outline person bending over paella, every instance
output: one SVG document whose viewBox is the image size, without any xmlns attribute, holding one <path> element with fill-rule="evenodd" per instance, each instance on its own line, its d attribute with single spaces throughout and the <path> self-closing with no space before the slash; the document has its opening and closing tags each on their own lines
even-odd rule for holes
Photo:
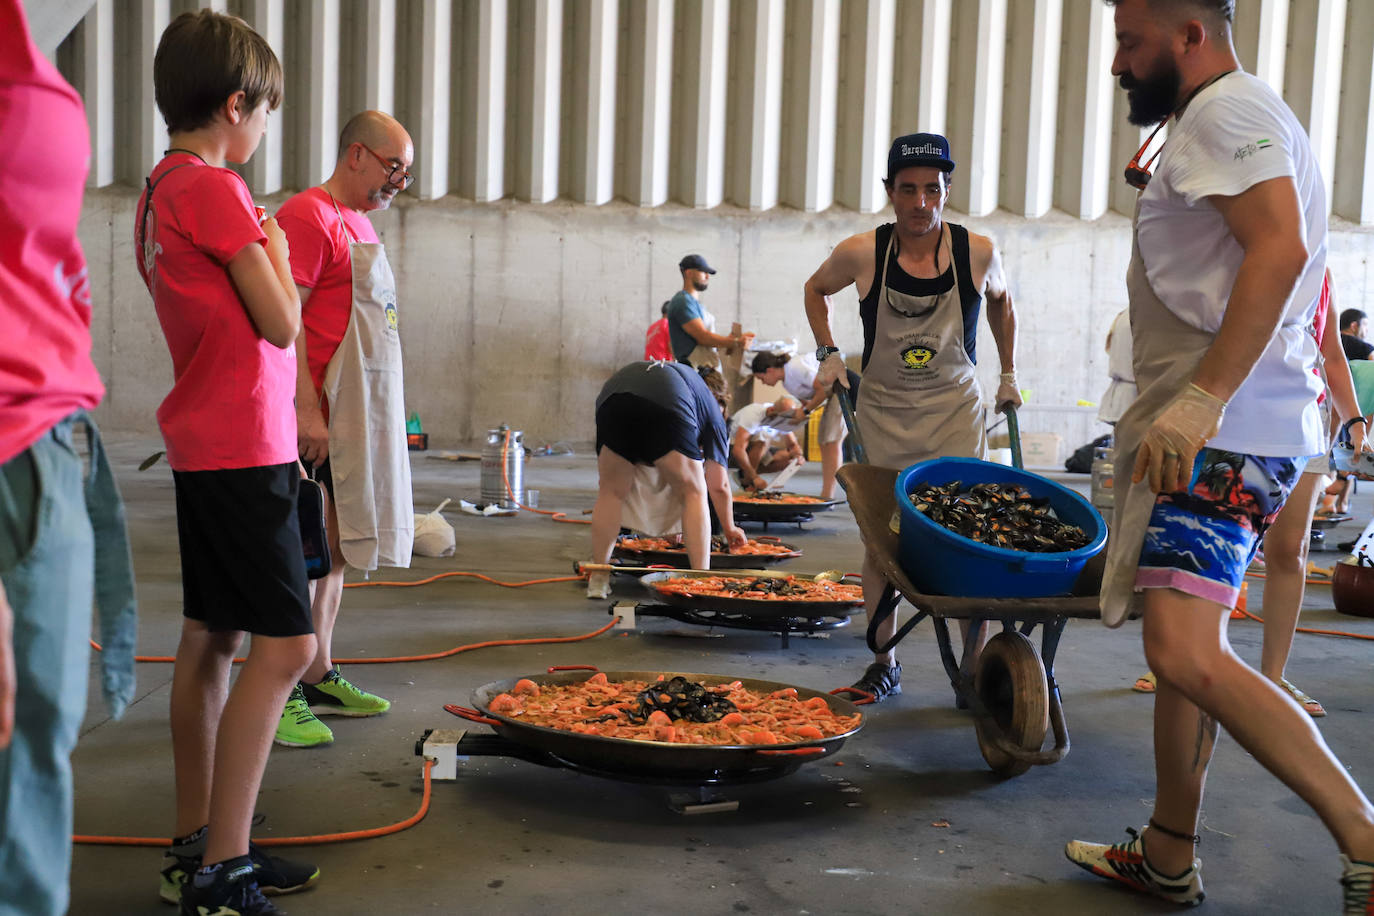
<svg viewBox="0 0 1374 916">
<path fill-rule="evenodd" d="M 790 427 L 804 421 L 801 406 L 794 398 L 785 396 L 772 403 L 752 403 L 738 410 L 729 422 L 729 457 L 737 469 L 741 485 L 748 490 L 759 491 L 767 488 L 768 482 L 760 475 L 782 471 L 794 460 L 804 460 L 800 445 Z"/>
<path fill-rule="evenodd" d="M 751 366 L 754 376 L 767 385 L 781 384 L 787 393 L 800 401 L 802 414 L 797 425 L 803 425 L 811 414 L 824 406 L 817 433 L 822 465 L 822 477 L 821 498 L 826 501 L 834 497 L 837 470 L 841 463 L 843 441 L 847 433 L 839 406 L 830 406 L 831 392 L 818 383 L 819 364 L 808 354 L 794 356 L 781 352 L 760 352 L 753 358 Z M 857 385 L 858 374 L 848 373 L 851 385 Z"/>
<path fill-rule="evenodd" d="M 708 570 L 710 553 L 710 516 L 707 499 L 713 504 L 729 546 L 743 546 L 746 534 L 734 524 L 731 492 L 726 470 L 727 440 L 723 411 L 724 383 L 718 372 L 710 372 L 714 391 L 696 370 L 684 364 L 660 361 L 637 361 L 624 367 L 607 380 L 596 400 L 596 450 L 598 458 L 598 494 L 592 517 L 592 556 L 594 563 L 607 564 L 624 517 L 631 527 L 654 536 L 681 532 L 692 568 Z M 609 596 L 609 575 L 594 572 L 588 580 L 588 598 Z"/>
<path fill-rule="evenodd" d="M 922 132 L 897 138 L 890 149 L 885 184 L 895 221 L 841 241 L 804 287 L 805 312 L 817 343 L 818 387 L 829 392 L 836 381 L 849 388 L 845 362 L 835 343 L 830 321 L 831 297 L 854 285 L 864 332 L 861 387 L 855 414 L 868 457 L 874 465 L 899 469 L 927 459 L 953 456 L 986 458 L 987 447 L 982 389 L 974 371 L 978 313 L 986 299 L 987 319 L 1000 360 L 1001 374 L 995 401 L 998 410 L 1021 403 L 1014 370 L 1016 318 L 998 250 L 992 240 L 942 219 L 954 166 L 946 137 Z M 855 686 L 880 699 L 900 693 L 900 666 L 891 650 L 878 655 Z M 887 585 L 874 559 L 866 555 L 863 571 L 866 610 L 872 615 Z M 897 629 L 894 613 L 874 633 L 880 645 L 890 640 Z"/>
</svg>

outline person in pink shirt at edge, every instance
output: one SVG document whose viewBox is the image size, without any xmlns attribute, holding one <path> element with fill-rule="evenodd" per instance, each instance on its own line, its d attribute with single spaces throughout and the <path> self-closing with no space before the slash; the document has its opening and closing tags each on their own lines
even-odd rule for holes
<svg viewBox="0 0 1374 916">
<path fill-rule="evenodd" d="M 382 245 L 366 213 L 386 208 L 412 181 L 413 142 L 401 123 L 377 110 L 355 115 L 342 130 L 335 170 L 324 183 L 291 197 L 275 215 L 290 244 L 292 274 L 302 305 L 302 329 L 296 340 L 296 406 L 298 451 L 310 474 L 324 485 L 331 566 L 328 574 L 313 584 L 312 615 L 317 641 L 316 654 L 282 710 L 274 741 L 293 748 L 326 745 L 335 737 L 318 715 L 365 717 L 386 713 L 391 702 L 353 686 L 332 664 L 332 638 L 343 592 L 345 564 L 368 571 L 383 566 L 410 566 L 414 521 L 394 280 Z"/>
<path fill-rule="evenodd" d="M 86 707 L 92 601 L 100 607 L 102 693 L 113 717 L 119 718 L 133 694 L 136 611 L 123 507 L 95 425 L 85 412 L 98 404 L 105 392 L 90 355 L 92 306 L 86 263 L 76 235 L 91 149 L 82 101 L 33 43 L 19 0 L 0 0 L 0 257 L 0 473 L 0 909 L 38 916 L 65 913 L 69 902 L 73 793 L 70 759 Z M 86 474 L 77 441 L 77 427 L 84 427 L 90 471 Z"/>
<path fill-rule="evenodd" d="M 261 893 L 299 890 L 317 879 L 319 869 L 268 856 L 249 841 L 250 824 L 279 712 L 315 652 L 297 503 L 300 473 L 296 452 L 295 341 L 301 325 L 299 298 L 291 280 L 287 241 L 274 219 L 261 220 L 244 180 L 224 165 L 248 161 L 266 131 L 268 114 L 282 99 L 282 67 L 266 41 L 239 18 L 202 9 L 175 17 L 160 39 L 153 64 L 155 99 L 169 129 L 169 148 L 150 174 L 134 215 L 135 253 L 171 355 L 175 383 L 156 412 L 175 486 L 184 604 L 183 624 L 174 667 L 170 708 L 176 795 L 174 840 L 163 860 L 160 896 L 186 914 L 279 912 Z M 231 688 L 230 667 L 247 631 L 254 634 L 246 660 Z"/>
<path fill-rule="evenodd" d="M 661 317 L 647 328 L 646 334 L 644 360 L 672 360 L 673 358 L 667 314 L 671 302 L 665 301 L 661 308 Z"/>
</svg>

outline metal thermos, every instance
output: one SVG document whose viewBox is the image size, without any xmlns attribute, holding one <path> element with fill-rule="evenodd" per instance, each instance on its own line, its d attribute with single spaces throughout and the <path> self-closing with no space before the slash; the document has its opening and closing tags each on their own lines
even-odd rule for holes
<svg viewBox="0 0 1374 916">
<path fill-rule="evenodd" d="M 524 452 L 522 431 L 512 430 L 503 424 L 497 428 L 488 430 L 487 440 L 482 452 L 480 482 L 480 498 L 483 504 L 496 504 L 503 508 L 516 508 L 519 494 L 523 492 L 523 466 Z M 505 473 L 503 478 L 503 461 Z"/>
<path fill-rule="evenodd" d="M 1114 506 L 1114 450 L 1110 441 L 1107 446 L 1095 448 L 1090 472 L 1091 484 L 1090 501 L 1094 507 L 1104 514 L 1110 513 Z"/>
</svg>

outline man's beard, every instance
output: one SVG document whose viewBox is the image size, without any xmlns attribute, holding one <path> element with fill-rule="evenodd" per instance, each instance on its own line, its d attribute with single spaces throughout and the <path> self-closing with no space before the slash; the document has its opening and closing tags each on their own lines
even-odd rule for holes
<svg viewBox="0 0 1374 916">
<path fill-rule="evenodd" d="M 708 287 L 708 282 L 703 280 L 693 280 L 692 282 L 694 289 L 698 292 L 705 291 Z"/>
<path fill-rule="evenodd" d="M 1182 79 L 1181 74 L 1172 56 L 1166 50 L 1157 60 L 1154 72 L 1143 79 L 1136 80 L 1127 72 L 1120 77 L 1120 85 L 1127 90 L 1129 108 L 1128 119 L 1131 124 L 1141 127 L 1150 127 L 1170 117 L 1177 110 Z"/>
<path fill-rule="evenodd" d="M 388 208 L 395 195 L 391 186 L 383 186 L 369 191 L 367 200 L 376 205 L 376 209 L 383 209 Z"/>
</svg>

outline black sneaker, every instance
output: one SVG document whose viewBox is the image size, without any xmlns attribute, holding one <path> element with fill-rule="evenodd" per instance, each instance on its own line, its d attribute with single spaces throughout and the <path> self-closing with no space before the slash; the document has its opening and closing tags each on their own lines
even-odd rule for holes
<svg viewBox="0 0 1374 916">
<path fill-rule="evenodd" d="M 302 863 L 270 855 L 258 846 L 250 841 L 249 846 L 249 857 L 255 869 L 255 880 L 265 895 L 280 895 L 293 893 L 303 890 L 312 885 L 319 879 L 320 869 L 314 864 Z"/>
<path fill-rule="evenodd" d="M 293 861 L 269 855 L 254 843 L 249 843 L 249 859 L 255 870 L 255 880 L 262 893 L 269 895 L 289 894 L 306 889 L 317 881 L 320 873 L 317 866 Z M 164 902 L 175 906 L 180 902 L 184 889 L 202 862 L 200 855 L 184 856 L 169 851 L 164 854 L 159 897 Z"/>
<path fill-rule="evenodd" d="M 243 856 L 221 863 L 208 885 L 197 887 L 194 874 L 183 886 L 180 901 L 181 916 L 284 916 L 283 911 L 279 910 L 263 896 L 254 877 L 255 867 L 249 857 Z"/>
<path fill-rule="evenodd" d="M 900 681 L 902 669 L 900 663 L 889 665 L 876 661 L 868 667 L 862 677 L 852 687 L 872 695 L 874 702 L 878 702 L 890 696 L 900 695 L 901 691 Z"/>
</svg>

